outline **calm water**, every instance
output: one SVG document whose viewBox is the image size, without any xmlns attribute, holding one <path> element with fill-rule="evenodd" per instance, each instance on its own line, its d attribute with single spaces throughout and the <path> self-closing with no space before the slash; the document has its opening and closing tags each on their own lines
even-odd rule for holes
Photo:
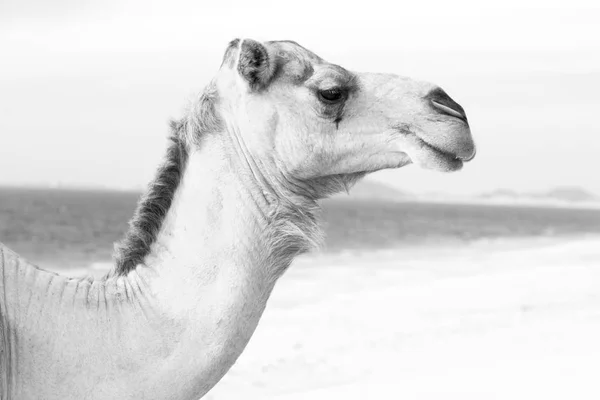
<svg viewBox="0 0 600 400">
<path fill-rule="evenodd" d="M 485 206 L 448 204 L 404 203 L 332 200 L 324 202 L 324 215 L 327 238 L 325 251 L 355 250 L 407 246 L 438 243 L 468 242 L 480 239 L 545 236 L 567 236 L 591 234 L 600 234 L 600 210 L 589 210 Z M 110 260 L 113 244 L 124 234 L 138 197 L 137 193 L 85 191 L 11 189 L 0 189 L 0 241 L 35 263 L 82 267 L 91 263 Z"/>
</svg>

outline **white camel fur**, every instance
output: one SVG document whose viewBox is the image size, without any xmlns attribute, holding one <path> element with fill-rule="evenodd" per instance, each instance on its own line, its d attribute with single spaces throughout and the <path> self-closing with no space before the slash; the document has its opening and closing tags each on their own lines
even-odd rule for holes
<svg viewBox="0 0 600 400">
<path fill-rule="evenodd" d="M 217 75 L 182 119 L 174 123 L 166 158 L 139 204 L 125 239 L 116 247 L 116 268 L 104 279 L 75 279 L 38 269 L 0 244 L 0 396 L 1 400 L 60 399 L 198 399 L 208 392 L 237 360 L 255 330 L 276 281 L 296 256 L 309 250 L 320 241 L 317 200 L 349 187 L 366 173 L 413 164 L 442 171 L 456 171 L 476 154 L 464 110 L 437 86 L 389 74 L 356 73 L 327 62 L 294 42 L 259 42 L 247 39 L 230 42 Z"/>
</svg>

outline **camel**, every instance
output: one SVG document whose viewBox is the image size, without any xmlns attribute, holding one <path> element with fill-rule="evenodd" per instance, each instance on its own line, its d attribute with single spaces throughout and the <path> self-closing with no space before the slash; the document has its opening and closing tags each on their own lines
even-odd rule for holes
<svg viewBox="0 0 600 400">
<path fill-rule="evenodd" d="M 278 278 L 285 272 L 294 258 L 318 246 L 322 238 L 318 215 L 320 199 L 347 189 L 370 172 L 412 164 L 440 171 L 456 171 L 475 156 L 475 147 L 464 110 L 438 86 L 390 74 L 357 73 L 328 62 L 293 41 L 235 40 L 228 45 L 218 73 L 180 119 L 171 123 L 171 133 L 164 160 L 137 207 L 125 237 L 115 247 L 115 266 L 103 279 L 71 278 L 37 268 L 4 246 L 0 246 L 0 394 L 2 400 L 57 399 L 201 399 L 231 368 L 252 336 Z"/>
</svg>

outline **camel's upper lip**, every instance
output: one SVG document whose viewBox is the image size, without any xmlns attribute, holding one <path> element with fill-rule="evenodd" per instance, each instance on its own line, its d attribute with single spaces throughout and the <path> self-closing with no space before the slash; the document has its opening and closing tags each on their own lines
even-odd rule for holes
<svg viewBox="0 0 600 400">
<path fill-rule="evenodd" d="M 467 157 L 457 157 L 460 159 L 464 162 L 468 162 L 474 159 L 477 153 L 477 150 L 475 146 L 471 155 Z"/>
</svg>

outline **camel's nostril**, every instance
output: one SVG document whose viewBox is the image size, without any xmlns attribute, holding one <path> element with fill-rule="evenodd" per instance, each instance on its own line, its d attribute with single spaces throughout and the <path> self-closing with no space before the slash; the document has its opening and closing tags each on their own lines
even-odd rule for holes
<svg viewBox="0 0 600 400">
<path fill-rule="evenodd" d="M 436 88 L 427 94 L 426 97 L 437 111 L 460 119 L 467 122 L 467 118 L 464 109 L 449 96 L 445 91 L 440 88 Z"/>
</svg>

